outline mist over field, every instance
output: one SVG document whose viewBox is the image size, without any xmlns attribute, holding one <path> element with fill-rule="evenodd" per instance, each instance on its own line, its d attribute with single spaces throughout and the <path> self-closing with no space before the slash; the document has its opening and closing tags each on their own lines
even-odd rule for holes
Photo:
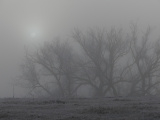
<svg viewBox="0 0 160 120">
<path fill-rule="evenodd" d="M 116 120 L 120 119 L 133 120 L 159 120 L 160 118 L 160 52 L 160 0 L 0 0 L 0 119 L 7 120 L 98 120 Z"/>
<path fill-rule="evenodd" d="M 88 39 L 93 36 L 87 33 L 91 29 L 94 31 L 99 30 L 99 32 L 105 30 L 112 36 L 116 35 L 114 32 L 110 33 L 114 27 L 118 34 L 118 30 L 122 28 L 122 37 L 125 41 L 127 34 L 132 37 L 131 31 L 134 26 L 137 26 L 138 38 L 139 42 L 142 35 L 150 34 L 146 32 L 150 25 L 151 30 L 151 34 L 149 39 L 149 44 L 152 44 L 152 41 L 156 41 L 159 37 L 160 29 L 160 19 L 159 15 L 160 7 L 160 2 L 157 0 L 115 0 L 70 0 L 0 0 L 0 97 L 13 97 L 13 83 L 14 85 L 14 97 L 26 97 L 33 87 L 29 86 L 26 91 L 23 85 L 17 83 L 17 76 L 21 76 L 22 70 L 20 66 L 25 63 L 26 59 L 26 48 L 29 54 L 34 54 L 34 51 L 45 48 L 43 45 L 44 42 L 51 41 L 55 41 L 58 39 L 64 43 L 63 41 L 69 40 L 69 47 L 75 49 L 69 51 L 78 51 L 81 55 L 81 46 L 78 47 L 75 45 L 80 44 L 75 42 L 79 37 L 83 37 L 83 35 Z M 41 77 L 41 81 L 44 86 L 47 90 L 55 95 L 59 93 L 57 85 L 49 86 L 47 84 L 48 80 L 53 82 L 54 77 L 48 76 L 43 76 L 43 74 L 50 74 L 47 70 L 43 68 L 45 66 L 38 65 L 38 73 L 40 70 Z M 84 89 L 83 87 L 79 89 L 80 96 L 92 96 L 93 90 L 92 85 L 84 82 Z M 117 93 L 113 94 L 114 89 L 113 87 L 105 94 L 113 96 L 116 94 L 119 96 L 123 95 L 123 90 L 119 94 Z M 44 96 L 48 95 L 43 88 L 39 90 L 35 90 L 33 94 L 37 94 L 41 91 Z M 141 81 L 135 85 L 135 90 L 141 90 L 140 86 L 143 87 Z M 134 71 L 137 71 L 135 65 L 133 69 L 135 79 L 139 79 L 137 73 Z M 143 89 L 150 89 L 148 80 L 146 77 L 146 85 Z M 84 34 L 81 36 L 77 36 L 80 34 L 75 32 L 75 28 L 79 30 Z M 96 82 L 101 79 L 97 77 L 94 83 L 95 85 L 99 85 L 99 82 Z M 155 80 L 158 85 L 158 78 L 154 79 L 150 84 L 155 84 Z M 117 85 L 114 90 L 119 91 L 121 85 Z M 84 58 L 87 56 L 83 53 L 82 57 L 78 56 L 73 58 Z M 151 89 L 151 94 L 157 94 L 156 90 Z M 94 53 L 97 51 L 95 48 L 91 48 Z M 103 38 L 107 40 L 105 32 L 104 34 Z M 66 55 L 61 58 L 66 61 Z M 92 71 L 94 73 L 88 73 L 88 75 L 92 75 L 95 73 Z M 81 83 L 83 81 L 78 80 L 78 84 Z M 131 85 L 125 84 L 123 86 L 129 86 Z M 119 71 L 124 68 L 119 68 L 118 72 Z M 144 64 L 144 69 L 147 69 L 145 65 Z M 59 44 L 63 49 L 63 45 Z M 87 68 L 83 68 L 83 72 Z M 94 76 L 90 76 L 92 80 Z M 84 73 L 82 73 L 84 78 L 85 77 Z M 87 57 L 85 61 L 89 60 Z M 68 84 L 64 82 L 63 85 Z M 103 88 L 107 90 L 106 86 Z M 75 73 L 78 75 L 81 73 Z M 128 93 L 124 94 L 128 96 Z M 101 67 L 103 68 L 103 63 Z M 95 32 L 93 35 L 97 33 Z M 67 70 L 70 68 L 66 68 Z M 90 88 L 89 90 L 86 88 Z M 81 77 L 82 75 L 78 76 Z"/>
</svg>

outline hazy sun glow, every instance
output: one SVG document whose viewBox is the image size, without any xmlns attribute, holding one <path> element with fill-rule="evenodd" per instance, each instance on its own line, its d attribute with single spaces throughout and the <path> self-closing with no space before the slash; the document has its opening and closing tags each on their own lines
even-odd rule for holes
<svg viewBox="0 0 160 120">
<path fill-rule="evenodd" d="M 33 38 L 37 36 L 37 33 L 36 32 L 32 32 L 31 34 L 31 38 L 32 36 Z"/>
<path fill-rule="evenodd" d="M 28 28 L 26 28 L 28 32 L 28 36 L 31 38 L 35 38 L 39 37 L 40 33 L 40 29 L 42 29 L 37 25 L 30 24 L 29 26 L 28 24 Z"/>
<path fill-rule="evenodd" d="M 43 43 L 43 39 L 44 41 L 42 34 L 43 34 L 42 29 L 41 27 L 37 26 L 36 27 L 32 27 L 26 28 L 26 34 L 27 40 L 26 38 L 26 43 L 30 45 L 31 44 L 36 44 Z M 31 25 L 34 26 L 36 25 Z"/>
</svg>

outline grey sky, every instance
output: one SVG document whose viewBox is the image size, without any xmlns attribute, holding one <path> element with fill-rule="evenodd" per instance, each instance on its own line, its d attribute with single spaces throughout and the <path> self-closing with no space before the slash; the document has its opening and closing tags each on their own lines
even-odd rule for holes
<svg viewBox="0 0 160 120">
<path fill-rule="evenodd" d="M 85 29 L 91 27 L 109 27 L 114 26 L 127 28 L 131 22 L 137 22 L 140 26 L 145 28 L 148 25 L 155 27 L 159 34 L 160 30 L 160 0 L 0 0 L 0 97 L 8 97 L 12 96 L 12 89 L 10 84 L 11 78 L 17 75 L 18 71 L 18 65 L 23 62 L 24 46 L 25 45 L 34 47 L 35 46 L 42 43 L 43 41 L 52 39 L 57 36 L 66 36 L 70 35 L 71 31 L 75 26 L 81 29 Z M 34 33 L 37 35 L 34 37 L 30 36 Z M 19 94 L 19 89 L 17 88 L 17 94 Z"/>
</svg>

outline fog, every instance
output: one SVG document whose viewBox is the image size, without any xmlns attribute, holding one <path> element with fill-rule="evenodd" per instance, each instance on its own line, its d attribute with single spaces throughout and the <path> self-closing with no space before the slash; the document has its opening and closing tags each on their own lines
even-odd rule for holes
<svg viewBox="0 0 160 120">
<path fill-rule="evenodd" d="M 154 28 L 157 38 L 160 31 L 160 18 L 159 14 L 160 8 L 160 0 L 0 0 L 0 97 L 12 97 L 12 83 L 14 78 L 20 73 L 19 66 L 24 60 L 25 53 L 24 48 L 26 46 L 30 49 L 35 48 L 41 44 L 45 41 L 51 40 L 58 36 L 65 38 L 70 36 L 74 28 L 78 28 L 81 30 L 85 30 L 89 28 L 97 28 L 95 27 L 104 28 L 109 28 L 115 26 L 120 28 L 121 27 L 125 29 L 129 28 L 130 23 L 135 22 L 143 29 L 149 25 Z M 22 88 L 15 86 L 15 97 L 24 97 L 26 92 L 22 92 Z"/>
</svg>

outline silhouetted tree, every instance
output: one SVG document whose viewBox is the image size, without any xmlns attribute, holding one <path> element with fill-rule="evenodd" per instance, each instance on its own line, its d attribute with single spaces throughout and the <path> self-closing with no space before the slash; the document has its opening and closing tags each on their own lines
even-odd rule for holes
<svg viewBox="0 0 160 120">
<path fill-rule="evenodd" d="M 37 71 L 35 63 L 31 60 L 27 52 L 26 53 L 26 58 L 25 63 L 21 65 L 21 72 L 22 70 L 20 77 L 19 75 L 19 79 L 24 80 L 27 82 L 27 88 L 30 88 L 31 90 L 30 92 L 34 91 L 36 88 L 41 88 L 45 91 L 51 96 L 52 96 L 52 93 L 46 88 L 45 87 L 42 83 L 41 85 L 40 79 L 40 75 Z"/>
<path fill-rule="evenodd" d="M 62 97 L 73 97 L 74 93 L 76 92 L 74 88 L 74 80 L 72 76 L 73 76 L 76 71 L 76 69 L 74 66 L 74 58 L 72 48 L 69 44 L 69 42 L 60 43 L 60 41 L 49 41 L 51 42 L 46 42 L 43 47 L 41 47 L 39 51 L 36 54 L 34 58 L 34 62 L 37 63 L 43 67 L 41 68 L 44 68 L 48 75 L 52 76 L 53 77 L 53 81 L 56 81 L 56 83 L 60 91 Z"/>
<path fill-rule="evenodd" d="M 79 44 L 82 49 L 82 54 L 84 59 L 82 60 L 80 65 L 81 71 L 81 75 L 76 78 L 83 84 L 88 84 L 92 86 L 95 89 L 98 96 L 104 96 L 109 92 L 113 91 L 114 96 L 118 95 L 116 88 L 116 84 L 123 81 L 122 76 L 121 78 L 119 73 L 118 75 L 118 64 L 121 58 L 126 54 L 127 54 L 127 48 L 128 44 L 127 39 L 124 38 L 121 30 L 111 29 L 110 32 L 105 33 L 104 31 L 96 31 L 90 30 L 87 34 L 83 34 L 80 30 L 75 30 L 73 37 L 78 44 Z"/>
<path fill-rule="evenodd" d="M 151 33 L 151 29 L 149 26 L 144 34 L 143 33 L 142 39 L 138 39 L 137 35 L 138 33 L 136 25 L 132 25 L 131 30 L 132 30 L 131 35 L 131 43 L 130 41 L 131 54 L 134 64 L 132 67 L 132 75 L 134 79 L 132 82 L 131 90 L 131 94 L 134 94 L 137 90 L 137 93 L 144 96 L 145 95 L 151 94 L 151 90 L 155 89 L 155 86 L 159 84 L 159 82 L 157 78 L 160 71 L 160 54 L 159 49 L 160 51 L 159 41 L 154 42 L 153 40 L 149 38 Z"/>
</svg>

